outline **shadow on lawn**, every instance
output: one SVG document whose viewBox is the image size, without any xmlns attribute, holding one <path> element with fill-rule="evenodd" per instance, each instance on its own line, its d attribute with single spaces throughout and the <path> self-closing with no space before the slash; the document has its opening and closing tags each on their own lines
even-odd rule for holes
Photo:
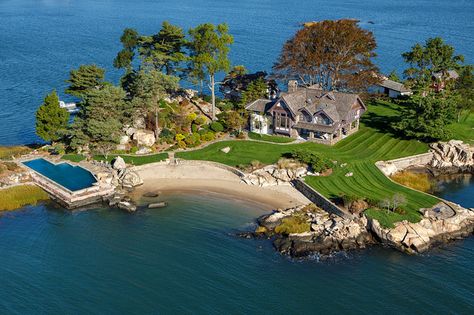
<svg viewBox="0 0 474 315">
<path fill-rule="evenodd" d="M 398 131 L 393 128 L 393 124 L 399 122 L 401 119 L 401 111 L 399 115 L 383 115 L 373 112 L 366 112 L 361 118 L 361 122 L 366 126 L 374 129 L 381 133 L 387 133 L 396 138 L 406 140 L 410 139 Z"/>
</svg>

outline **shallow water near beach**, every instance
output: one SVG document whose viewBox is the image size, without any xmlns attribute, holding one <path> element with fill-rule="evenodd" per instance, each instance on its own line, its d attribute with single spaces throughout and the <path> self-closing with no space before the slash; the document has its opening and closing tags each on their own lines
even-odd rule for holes
<svg viewBox="0 0 474 315">
<path fill-rule="evenodd" d="M 459 241 L 419 256 L 409 256 L 390 249 L 378 247 L 342 254 L 325 261 L 311 260 L 295 261 L 277 254 L 269 241 L 241 239 L 234 236 L 236 231 L 251 228 L 255 218 L 269 210 L 264 206 L 218 194 L 191 194 L 173 193 L 157 198 L 169 202 L 169 207 L 152 210 L 142 210 L 132 215 L 117 210 L 103 209 L 70 212 L 50 205 L 41 205 L 3 214 L 0 218 L 0 314 L 59 313 L 88 314 L 118 313 L 129 314 L 184 312 L 211 313 L 342 313 L 393 313 L 444 314 L 449 313 L 468 314 L 474 309 L 473 289 L 474 283 L 474 237 Z M 469 206 L 474 206 L 473 194 L 465 196 L 460 189 L 458 196 L 450 189 L 450 198 Z"/>
</svg>

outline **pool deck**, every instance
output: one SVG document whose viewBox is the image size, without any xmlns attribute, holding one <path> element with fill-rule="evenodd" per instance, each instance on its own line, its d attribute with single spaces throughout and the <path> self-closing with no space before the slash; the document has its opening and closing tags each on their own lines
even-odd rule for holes
<svg viewBox="0 0 474 315">
<path fill-rule="evenodd" d="M 115 192 L 115 188 L 112 185 L 98 182 L 91 187 L 75 191 L 72 191 L 66 188 L 54 181 L 23 164 L 23 162 L 26 162 L 33 158 L 27 158 L 16 161 L 29 171 L 32 179 L 35 184 L 45 190 L 49 194 L 52 199 L 68 209 L 74 209 L 102 202 L 107 197 L 111 195 Z M 54 164 L 57 164 L 50 159 L 43 157 L 35 157 L 34 159 L 43 158 Z M 95 176 L 91 171 L 86 168 L 86 170 L 90 172 Z M 74 163 L 68 163 L 75 166 Z"/>
</svg>

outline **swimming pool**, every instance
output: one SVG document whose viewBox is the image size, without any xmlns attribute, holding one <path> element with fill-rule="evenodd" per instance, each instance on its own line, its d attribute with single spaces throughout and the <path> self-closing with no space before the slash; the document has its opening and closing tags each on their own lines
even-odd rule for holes
<svg viewBox="0 0 474 315">
<path fill-rule="evenodd" d="M 43 158 L 23 162 L 23 164 L 38 173 L 46 177 L 69 190 L 74 192 L 80 190 L 91 187 L 97 181 L 91 172 L 81 167 L 72 165 L 68 163 L 64 163 L 54 164 Z"/>
</svg>

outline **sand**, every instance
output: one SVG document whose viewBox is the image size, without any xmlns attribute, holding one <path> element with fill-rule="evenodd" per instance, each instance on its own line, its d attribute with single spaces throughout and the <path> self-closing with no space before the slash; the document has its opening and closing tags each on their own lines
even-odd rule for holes
<svg viewBox="0 0 474 315">
<path fill-rule="evenodd" d="M 241 182 L 238 176 L 229 171 L 208 165 L 180 165 L 150 164 L 145 166 L 139 167 L 136 170 L 145 183 L 141 186 L 137 187 L 131 197 L 138 198 L 148 192 L 157 192 L 166 193 L 195 192 L 202 193 L 209 192 L 222 194 L 230 197 L 259 203 L 266 206 L 269 209 L 287 208 L 310 203 L 308 199 L 298 191 L 290 185 L 286 185 L 266 187 L 251 186 Z"/>
</svg>

